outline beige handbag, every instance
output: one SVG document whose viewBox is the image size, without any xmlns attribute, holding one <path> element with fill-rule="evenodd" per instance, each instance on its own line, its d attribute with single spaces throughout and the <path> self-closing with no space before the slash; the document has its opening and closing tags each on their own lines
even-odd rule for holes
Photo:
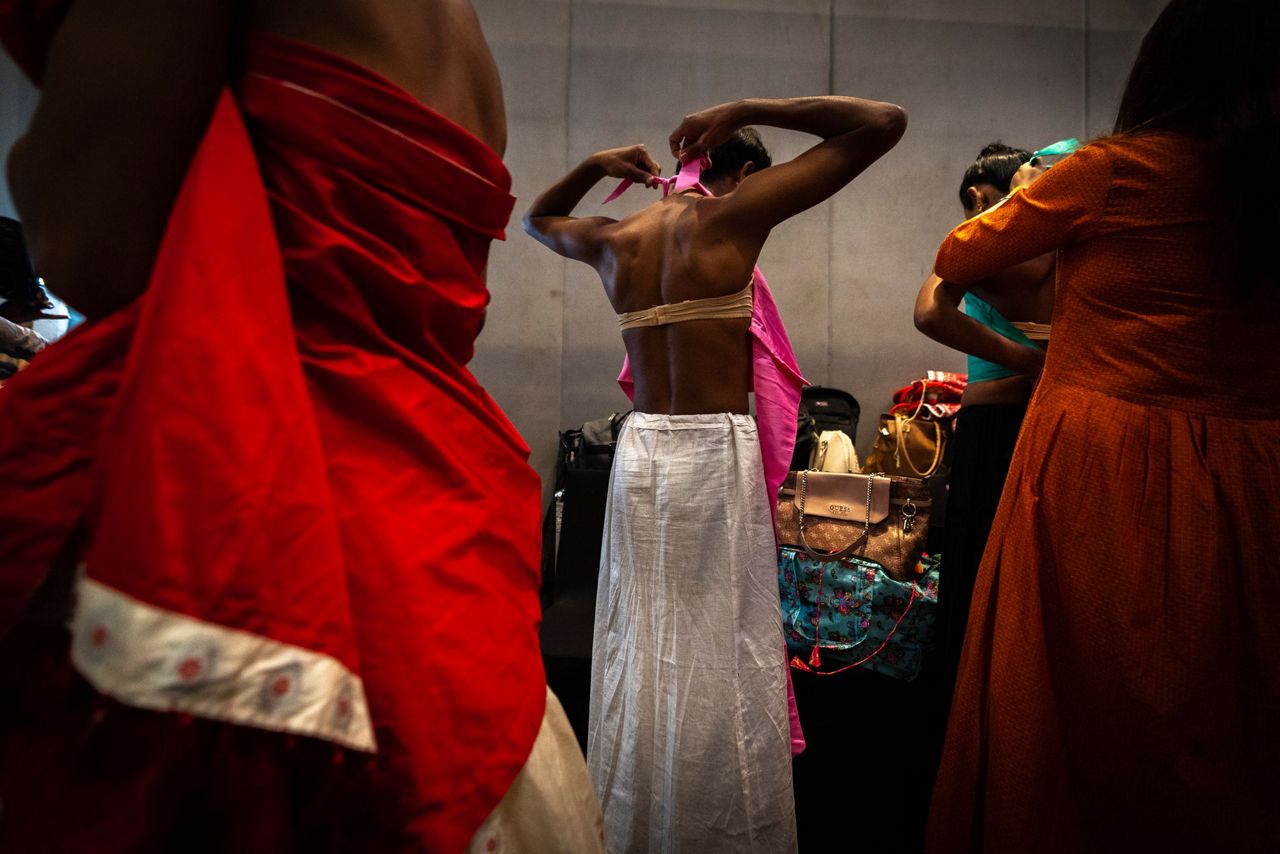
<svg viewBox="0 0 1280 854">
<path fill-rule="evenodd" d="M 870 475 L 804 471 L 789 473 L 779 493 L 776 524 L 779 543 L 800 549 L 816 559 L 855 556 L 879 563 L 890 577 L 898 581 L 911 581 L 917 576 L 928 530 L 928 517 L 932 503 L 927 485 L 920 479 Z"/>
<path fill-rule="evenodd" d="M 818 471 L 842 473 L 855 473 L 860 471 L 856 450 L 849 436 L 841 430 L 821 431 L 811 453 L 808 467 L 809 471 Z"/>
<path fill-rule="evenodd" d="M 873 449 L 863 467 L 863 471 L 876 471 L 916 478 L 927 478 L 935 473 L 943 456 L 947 434 L 942 424 L 937 421 L 925 420 L 900 413 L 882 415 Z"/>
</svg>

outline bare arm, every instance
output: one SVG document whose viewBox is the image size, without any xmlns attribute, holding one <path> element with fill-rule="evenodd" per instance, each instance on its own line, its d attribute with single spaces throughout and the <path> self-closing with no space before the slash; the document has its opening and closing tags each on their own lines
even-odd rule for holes
<svg viewBox="0 0 1280 854">
<path fill-rule="evenodd" d="M 672 152 L 683 161 L 700 156 L 725 140 L 737 129 L 749 125 L 762 125 L 810 133 L 824 140 L 789 162 L 748 175 L 722 206 L 722 214 L 733 228 L 764 237 L 773 226 L 829 198 L 898 143 L 907 126 L 906 111 L 893 104 L 839 96 L 824 96 L 777 100 L 751 99 L 720 105 L 685 118 L 670 137 Z"/>
<path fill-rule="evenodd" d="M 930 275 L 921 286 L 915 303 L 914 322 L 917 329 L 928 337 L 958 351 L 996 363 L 1030 377 L 1037 377 L 1043 367 L 1045 356 L 1044 351 L 1015 342 L 965 314 L 960 308 L 960 301 L 969 288 L 940 280 L 936 275 Z"/>
<path fill-rule="evenodd" d="M 144 290 L 173 201 L 226 76 L 234 0 L 76 0 L 53 42 L 45 69 L 45 86 L 27 134 L 14 146 L 7 163 L 12 196 L 25 224 L 37 269 L 56 292 L 89 317 L 99 317 L 129 303 Z"/>
<path fill-rule="evenodd" d="M 589 191 L 606 177 L 620 178 L 650 185 L 661 170 L 642 144 L 599 152 L 590 156 L 540 195 L 525 214 L 523 224 L 527 233 L 560 255 L 596 266 L 602 245 L 601 230 L 617 221 L 606 217 L 575 218 L 571 213 Z"/>
</svg>

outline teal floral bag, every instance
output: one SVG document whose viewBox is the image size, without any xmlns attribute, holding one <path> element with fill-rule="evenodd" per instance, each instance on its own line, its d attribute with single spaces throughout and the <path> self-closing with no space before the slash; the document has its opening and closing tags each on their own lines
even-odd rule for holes
<svg viewBox="0 0 1280 854">
<path fill-rule="evenodd" d="M 779 549 L 779 574 L 784 630 L 792 668 L 827 676 L 859 666 L 909 682 L 919 675 L 926 652 L 933 646 L 940 564 L 939 558 L 924 556 L 916 580 L 902 583 L 888 576 L 878 563 L 854 556 L 838 559 L 813 557 L 803 550 L 785 545 Z"/>
</svg>

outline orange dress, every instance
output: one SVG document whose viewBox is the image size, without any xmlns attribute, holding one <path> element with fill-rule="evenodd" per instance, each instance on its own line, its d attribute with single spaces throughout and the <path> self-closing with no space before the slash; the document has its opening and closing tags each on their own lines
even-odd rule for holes
<svg viewBox="0 0 1280 854">
<path fill-rule="evenodd" d="M 1080 150 L 1001 206 L 956 228 L 939 249 L 935 272 L 962 285 L 1051 250 L 1059 250 L 1057 302 L 1046 369 L 1028 411 L 975 589 L 943 759 L 934 792 L 926 850 L 1016 852 L 1143 850 L 1275 851 L 1280 835 L 1274 819 L 1280 781 L 1280 290 L 1273 280 L 1244 293 L 1222 270 L 1220 230 L 1210 214 L 1216 194 L 1202 143 L 1181 135 L 1153 134 L 1098 142 Z"/>
</svg>

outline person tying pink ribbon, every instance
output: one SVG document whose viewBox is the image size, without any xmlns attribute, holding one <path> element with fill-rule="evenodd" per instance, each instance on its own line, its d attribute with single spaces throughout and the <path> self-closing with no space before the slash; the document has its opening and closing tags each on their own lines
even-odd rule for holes
<svg viewBox="0 0 1280 854">
<path fill-rule="evenodd" d="M 836 96 L 729 102 L 686 117 L 670 136 L 671 151 L 683 163 L 676 177 L 667 178 L 642 144 L 592 154 L 539 197 L 524 216 L 525 230 L 553 251 L 596 268 L 618 319 L 627 356 L 619 381 L 637 407 L 619 437 L 611 478 L 596 614 L 587 762 L 603 806 L 610 851 L 793 851 L 797 846 L 790 763 L 794 717 L 789 714 L 772 519 L 772 500 L 790 462 L 801 376 L 775 302 L 755 263 L 773 226 L 829 198 L 894 146 L 906 128 L 905 112 L 893 104 Z M 574 207 L 605 177 L 623 180 L 608 202 L 634 183 L 663 188 L 663 198 L 622 219 L 572 216 Z M 790 162 L 775 166 L 752 124 L 812 133 L 823 140 Z"/>
</svg>

